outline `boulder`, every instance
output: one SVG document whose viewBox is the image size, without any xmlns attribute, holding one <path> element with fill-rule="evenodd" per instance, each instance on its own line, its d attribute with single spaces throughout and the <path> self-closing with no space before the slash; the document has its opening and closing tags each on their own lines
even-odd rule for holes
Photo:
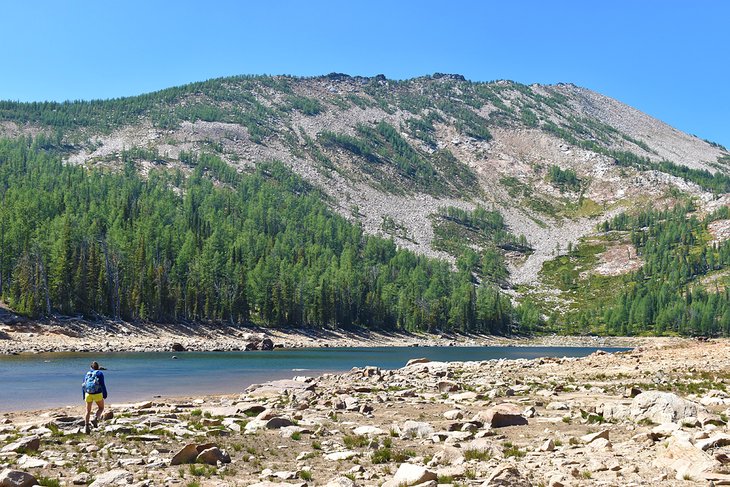
<svg viewBox="0 0 730 487">
<path fill-rule="evenodd" d="M 393 478 L 383 484 L 383 487 L 391 487 L 412 486 L 431 481 L 437 480 L 437 474 L 429 470 L 422 466 L 406 463 L 402 463 L 399 467 Z"/>
<path fill-rule="evenodd" d="M 171 349 L 172 351 L 177 352 L 184 352 L 187 350 L 186 349 L 181 343 L 177 342 L 176 342 L 172 344 Z"/>
<path fill-rule="evenodd" d="M 216 466 L 218 462 L 225 463 L 230 463 L 231 459 L 229 455 L 224 451 L 221 450 L 216 446 L 203 450 L 198 454 L 195 460 L 196 463 L 202 463 Z"/>
<path fill-rule="evenodd" d="M 724 474 L 719 474 L 713 473 L 718 469 L 722 468 L 722 464 L 705 452 L 695 446 L 689 440 L 673 436 L 667 440 L 665 447 L 658 448 L 659 455 L 653 464 L 660 468 L 668 468 L 675 471 L 677 480 L 682 480 L 688 477 L 695 481 L 704 480 L 708 480 Z"/>
<path fill-rule="evenodd" d="M 482 422 L 486 425 L 495 428 L 511 426 L 524 425 L 528 425 L 528 420 L 523 416 L 522 411 L 517 405 L 510 403 L 503 403 L 491 407 L 485 411 L 478 412 L 473 420 Z"/>
<path fill-rule="evenodd" d="M 630 417 L 636 421 L 647 420 L 658 424 L 676 422 L 680 422 L 684 419 L 690 417 L 697 417 L 701 409 L 699 405 L 682 398 L 673 393 L 656 391 L 646 391 L 636 396 L 633 400 L 630 407 Z"/>
<path fill-rule="evenodd" d="M 29 436 L 18 439 L 14 442 L 4 446 L 0 452 L 4 453 L 11 452 L 17 452 L 17 453 L 33 451 L 38 451 L 40 447 L 40 438 L 37 436 Z"/>
<path fill-rule="evenodd" d="M 170 464 L 173 466 L 183 464 L 193 463 L 196 459 L 199 453 L 196 444 L 188 444 L 175 454 L 172 459 Z"/>
<path fill-rule="evenodd" d="M 286 427 L 293 425 L 292 421 L 286 418 L 282 417 L 275 417 L 268 420 L 264 426 L 268 429 L 278 429 Z"/>
<path fill-rule="evenodd" d="M 514 465 L 505 462 L 494 469 L 483 485 L 485 487 L 499 486 L 510 487 L 532 487 L 532 483 L 526 479 Z"/>
<path fill-rule="evenodd" d="M 133 482 L 133 474 L 125 470 L 119 469 L 108 471 L 97 476 L 93 483 L 88 487 L 110 487 L 129 484 Z"/>
<path fill-rule="evenodd" d="M 253 351 L 258 350 L 258 344 L 255 342 L 249 342 L 245 344 L 244 349 L 246 351 Z"/>
<path fill-rule="evenodd" d="M 30 487 L 38 484 L 37 480 L 33 475 L 17 470 L 6 469 L 0 472 L 0 487 Z"/>
<path fill-rule="evenodd" d="M 274 349 L 274 345 L 273 341 L 269 338 L 265 338 L 259 343 L 258 347 L 260 350 L 269 351 L 273 350 Z"/>
</svg>

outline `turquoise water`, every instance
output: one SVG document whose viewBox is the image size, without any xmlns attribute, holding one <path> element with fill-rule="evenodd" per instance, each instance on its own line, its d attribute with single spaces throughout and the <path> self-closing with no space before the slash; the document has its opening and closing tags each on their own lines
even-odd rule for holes
<svg viewBox="0 0 730 487">
<path fill-rule="evenodd" d="M 173 353 L 110 353 L 106 354 L 64 353 L 6 356 L 0 355 L 0 412 L 37 409 L 81 404 L 81 381 L 92 360 L 96 360 L 108 370 L 104 372 L 109 393 L 108 402 L 115 403 L 152 399 L 161 396 L 181 396 L 223 393 L 239 393 L 251 384 L 300 375 L 312 376 L 371 365 L 387 369 L 401 368 L 410 358 L 425 357 L 435 361 L 464 361 L 506 358 L 575 357 L 588 355 L 598 349 L 585 347 L 377 347 L 373 348 L 327 348 L 278 350 L 267 352 L 183 352 L 175 354 L 179 359 L 172 359 Z M 626 349 L 602 348 L 607 351 L 618 351 Z"/>
</svg>

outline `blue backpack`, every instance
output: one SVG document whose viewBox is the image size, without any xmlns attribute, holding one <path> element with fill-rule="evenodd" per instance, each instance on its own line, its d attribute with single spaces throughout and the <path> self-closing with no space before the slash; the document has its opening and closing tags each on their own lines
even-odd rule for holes
<svg viewBox="0 0 730 487">
<path fill-rule="evenodd" d="M 82 385 L 85 392 L 89 394 L 97 394 L 102 392 L 101 382 L 99 378 L 98 371 L 94 370 L 87 372 L 84 381 Z"/>
</svg>

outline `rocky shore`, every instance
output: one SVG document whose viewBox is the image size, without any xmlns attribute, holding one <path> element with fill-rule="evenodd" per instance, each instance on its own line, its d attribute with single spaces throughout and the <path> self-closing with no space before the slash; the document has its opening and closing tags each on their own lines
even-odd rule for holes
<svg viewBox="0 0 730 487">
<path fill-rule="evenodd" d="M 239 395 L 165 400 L 135 404 L 111 404 L 101 423 L 88 434 L 83 433 L 82 406 L 38 412 L 9 412 L 0 417 L 0 485 L 185 486 L 390 486 L 415 485 L 562 486 L 730 485 L 730 434 L 727 423 L 730 412 L 730 341 L 656 340 L 628 352 L 611 354 L 599 351 L 585 358 L 551 358 L 441 363 L 415 359 L 399 370 L 386 370 L 370 367 L 318 377 L 301 377 L 252 386 Z"/>
<path fill-rule="evenodd" d="M 60 352 L 152 352 L 175 351 L 232 351 L 245 350 L 249 347 L 261 347 L 264 340 L 270 340 L 273 347 L 291 348 L 314 347 L 441 346 L 538 346 L 634 347 L 645 343 L 647 339 L 632 337 L 543 336 L 539 337 L 501 337 L 490 335 L 435 334 L 398 332 L 356 331 L 312 329 L 283 329 L 201 324 L 189 325 L 166 325 L 107 322 L 97 324 L 73 321 L 62 323 L 42 323 L 32 322 L 0 325 L 0 354 Z"/>
</svg>

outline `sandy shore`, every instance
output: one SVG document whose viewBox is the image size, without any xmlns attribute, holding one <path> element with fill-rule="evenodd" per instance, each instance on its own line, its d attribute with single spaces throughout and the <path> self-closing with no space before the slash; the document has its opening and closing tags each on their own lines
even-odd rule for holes
<svg viewBox="0 0 730 487">
<path fill-rule="evenodd" d="M 311 329 L 295 330 L 252 328 L 237 326 L 197 324 L 193 326 L 117 323 L 88 324 L 84 322 L 53 323 L 26 323 L 0 326 L 0 354 L 56 352 L 131 352 L 172 351 L 174 345 L 178 344 L 188 351 L 227 351 L 244 350 L 248 344 L 258 344 L 265 338 L 271 339 L 274 345 L 286 348 L 317 347 L 436 346 L 553 346 L 632 347 L 654 342 L 670 343 L 678 339 L 666 338 L 552 336 L 526 337 L 504 337 L 485 335 L 391 333 L 365 330 L 355 331 Z"/>
</svg>

